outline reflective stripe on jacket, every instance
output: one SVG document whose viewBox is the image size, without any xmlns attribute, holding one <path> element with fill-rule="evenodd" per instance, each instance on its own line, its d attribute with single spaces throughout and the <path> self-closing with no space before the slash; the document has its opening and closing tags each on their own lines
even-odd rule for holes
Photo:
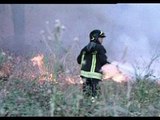
<svg viewBox="0 0 160 120">
<path fill-rule="evenodd" d="M 78 65 L 79 64 L 81 64 L 81 69 L 80 73 L 81 77 L 85 78 L 89 78 L 102 79 L 102 73 L 100 71 L 101 67 L 105 64 L 110 62 L 107 61 L 106 51 L 104 47 L 103 46 L 103 45 L 95 43 L 90 42 L 90 43 L 83 48 L 77 58 Z"/>
<path fill-rule="evenodd" d="M 89 78 L 102 79 L 102 74 L 98 72 L 95 72 L 96 64 L 96 57 L 97 51 L 96 51 L 92 53 L 92 60 L 91 67 L 90 71 L 85 71 L 81 69 L 81 71 L 80 75 L 84 77 Z M 83 65 L 84 64 L 85 64 L 84 60 L 85 54 L 85 50 L 82 55 L 81 64 L 81 68 Z"/>
</svg>

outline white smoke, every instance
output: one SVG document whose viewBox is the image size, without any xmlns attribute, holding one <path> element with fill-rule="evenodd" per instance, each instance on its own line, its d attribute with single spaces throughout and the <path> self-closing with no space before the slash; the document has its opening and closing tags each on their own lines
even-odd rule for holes
<svg viewBox="0 0 160 120">
<path fill-rule="evenodd" d="M 72 44 L 73 38 L 78 37 L 79 41 L 81 47 L 85 46 L 89 40 L 89 32 L 94 29 L 100 29 L 106 33 L 106 37 L 104 41 L 104 47 L 106 48 L 109 61 L 127 62 L 132 63 L 136 63 L 142 64 L 145 60 L 146 65 L 150 60 L 153 54 L 158 54 L 160 49 L 159 48 L 160 43 L 159 41 L 160 35 L 158 31 L 160 31 L 160 24 L 159 20 L 160 16 L 160 4 L 47 4 L 43 4 L 31 5 L 29 4 L 24 6 L 26 11 L 25 15 L 26 23 L 26 42 L 30 45 L 38 49 L 43 48 L 37 43 L 42 37 L 38 34 L 45 26 L 45 21 L 49 21 L 51 28 L 54 28 L 54 20 L 59 19 L 65 27 L 65 31 L 62 37 L 62 39 L 65 45 Z M 10 31 L 5 29 L 11 27 L 11 19 L 10 14 L 8 9 L 8 13 L 6 10 L 5 14 L 0 14 L 1 19 L 1 23 L 0 30 L 3 31 L 7 31 L 7 33 L 1 33 L 1 35 L 6 35 L 4 34 L 11 35 Z M 81 50 L 77 49 L 77 53 Z M 5 21 L 9 22 L 7 25 Z M 7 36 L 3 36 L 4 38 Z"/>
</svg>

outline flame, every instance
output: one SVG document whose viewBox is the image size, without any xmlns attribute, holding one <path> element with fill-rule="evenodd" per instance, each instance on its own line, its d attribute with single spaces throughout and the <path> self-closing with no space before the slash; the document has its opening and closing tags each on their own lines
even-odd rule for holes
<svg viewBox="0 0 160 120">
<path fill-rule="evenodd" d="M 75 83 L 74 79 L 70 77 L 66 77 L 66 81 L 70 84 L 75 84 Z"/>
<path fill-rule="evenodd" d="M 32 58 L 31 60 L 33 64 L 33 66 L 38 66 L 38 67 L 40 74 L 39 80 L 43 80 L 41 81 L 48 80 L 54 80 L 55 82 L 55 79 L 53 79 L 53 74 L 49 73 L 46 68 L 44 62 L 44 55 L 42 54 L 38 54 L 38 55 Z M 35 76 L 33 75 L 32 75 L 33 77 Z"/>
<path fill-rule="evenodd" d="M 70 76 L 71 77 L 67 76 L 66 77 L 65 79 L 68 84 L 83 84 L 83 80 L 79 77 L 74 78 L 72 75 L 72 77 Z"/>
<path fill-rule="evenodd" d="M 40 75 L 39 78 L 40 82 L 44 83 L 43 82 L 43 81 L 48 80 L 52 80 L 57 83 L 58 82 L 54 79 L 53 74 L 49 73 L 46 67 L 45 68 L 44 59 L 44 55 L 42 54 L 38 54 L 38 55 L 32 58 L 31 59 L 31 60 L 33 64 L 33 66 L 37 66 L 39 70 Z M 67 75 L 67 76 L 64 74 L 60 75 L 59 73 L 60 78 L 59 83 L 63 81 L 64 83 L 69 84 L 82 84 L 83 82 L 80 78 L 80 77 L 75 76 L 71 76 Z M 36 76 L 34 74 L 33 73 L 32 77 Z"/>
<path fill-rule="evenodd" d="M 102 67 L 103 77 L 104 80 L 110 80 L 110 79 L 117 82 L 122 83 L 120 82 L 125 82 L 129 80 L 129 76 L 125 74 L 121 71 L 119 69 L 116 65 L 108 64 L 107 64 Z"/>
<path fill-rule="evenodd" d="M 0 78 L 8 78 L 9 76 L 10 74 L 11 76 L 13 66 L 12 63 L 8 62 L 7 62 L 3 63 L 3 64 L 0 69 Z"/>
<path fill-rule="evenodd" d="M 36 66 L 37 65 L 41 74 L 45 73 L 46 69 L 45 71 L 44 60 L 43 62 L 44 55 L 42 54 L 38 54 L 37 56 L 32 58 L 31 60 L 33 64 L 33 66 Z"/>
</svg>

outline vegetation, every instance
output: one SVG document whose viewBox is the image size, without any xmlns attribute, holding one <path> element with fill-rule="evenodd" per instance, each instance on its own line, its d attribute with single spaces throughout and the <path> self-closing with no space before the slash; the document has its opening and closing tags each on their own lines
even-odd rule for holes
<svg viewBox="0 0 160 120">
<path fill-rule="evenodd" d="M 30 60 L 12 56 L 5 54 L 2 50 L 0 53 L 0 69 L 1 73 L 6 65 L 5 63 L 10 63 L 11 72 L 8 72 L 8 78 L 4 80 L 2 75 L 4 74 L 0 74 L 0 116 L 61 116 L 59 117 L 68 116 L 160 116 L 160 86 L 156 80 L 152 80 L 148 77 L 141 76 L 136 73 L 137 77 L 136 80 L 126 82 L 118 83 L 114 81 L 110 80 L 105 80 L 100 83 L 101 93 L 95 103 L 91 101 L 89 97 L 84 97 L 82 91 L 82 85 L 75 81 L 80 81 L 80 78 L 78 76 L 79 68 L 75 61 L 72 60 L 76 57 L 72 53 L 75 45 L 78 45 L 76 40 L 75 43 L 69 50 L 63 49 L 62 56 L 58 56 L 57 52 L 53 52 L 54 50 L 50 47 L 48 43 L 48 39 L 43 39 L 48 49 L 53 54 L 44 58 L 45 65 L 45 69 L 47 73 L 54 74 L 52 78 L 48 78 L 46 77 L 44 81 L 40 81 L 42 74 L 35 72 L 39 70 L 35 66 L 34 69 Z M 67 78 L 73 80 L 74 84 L 67 81 Z M 34 73 L 35 77 L 34 78 L 29 75 Z M 54 34 L 51 38 L 55 36 L 57 37 L 57 35 Z M 58 42 L 60 42 L 59 40 L 60 38 L 58 36 Z M 56 38 L 51 42 L 55 42 Z M 146 72 L 150 74 L 150 72 Z"/>
<path fill-rule="evenodd" d="M 101 87 L 102 91 L 100 96 L 95 103 L 91 103 L 90 98 L 85 98 L 82 93 L 81 85 L 67 85 L 64 90 L 61 85 L 53 82 L 49 82 L 45 81 L 42 85 L 37 81 L 12 79 L 7 81 L 1 81 L 0 86 L 0 94 L 1 98 L 0 105 L 1 105 L 0 112 L 0 116 L 160 116 L 160 109 L 159 111 L 160 104 L 160 86 L 156 82 L 147 80 L 142 80 L 132 83 L 132 87 L 129 94 L 128 91 L 128 86 L 124 83 L 117 83 L 113 81 L 105 81 L 101 83 Z"/>
</svg>

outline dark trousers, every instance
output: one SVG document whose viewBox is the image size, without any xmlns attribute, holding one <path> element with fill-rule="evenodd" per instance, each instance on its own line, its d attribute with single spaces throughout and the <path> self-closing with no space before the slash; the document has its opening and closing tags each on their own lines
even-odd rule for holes
<svg viewBox="0 0 160 120">
<path fill-rule="evenodd" d="M 90 78 L 85 78 L 85 82 L 83 84 L 83 94 L 86 96 L 92 96 L 93 97 L 97 96 L 98 97 L 100 93 L 100 89 L 99 82 L 102 80 Z"/>
</svg>

